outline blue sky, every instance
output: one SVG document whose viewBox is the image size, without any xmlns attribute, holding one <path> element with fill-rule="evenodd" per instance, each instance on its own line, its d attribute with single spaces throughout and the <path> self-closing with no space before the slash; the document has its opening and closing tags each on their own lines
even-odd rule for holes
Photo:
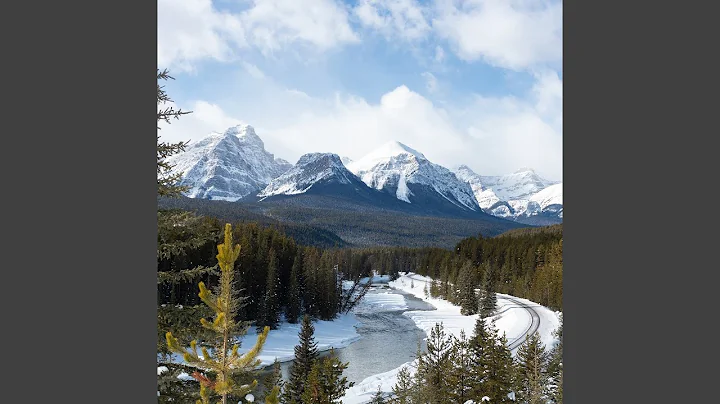
<svg viewBox="0 0 720 404">
<path fill-rule="evenodd" d="M 168 68 L 176 80 L 167 83 L 166 89 L 177 105 L 194 113 L 163 127 L 161 135 L 168 140 L 196 140 L 208 134 L 242 122 L 253 125 L 269 151 L 292 162 L 307 152 L 333 152 L 356 159 L 387 141 L 398 140 L 424 153 L 430 160 L 448 166 L 466 164 L 482 175 L 506 174 L 520 167 L 532 167 L 548 179 L 562 180 L 562 2 L 538 0 L 302 0 L 158 0 L 158 68 Z"/>
</svg>

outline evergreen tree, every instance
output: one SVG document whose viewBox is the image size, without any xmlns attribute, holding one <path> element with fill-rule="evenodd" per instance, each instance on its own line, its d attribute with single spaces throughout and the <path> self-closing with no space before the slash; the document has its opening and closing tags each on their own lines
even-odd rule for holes
<svg viewBox="0 0 720 404">
<path fill-rule="evenodd" d="M 403 367 L 398 373 L 396 383 L 392 389 L 394 397 L 390 400 L 392 404 L 415 404 L 414 396 L 418 390 L 414 379 L 410 374 L 408 367 Z"/>
<path fill-rule="evenodd" d="M 321 293 L 320 260 L 320 254 L 317 248 L 306 248 L 303 261 L 303 276 L 304 282 L 303 297 L 304 313 L 316 318 L 319 314 L 319 308 Z"/>
<path fill-rule="evenodd" d="M 280 404 L 280 387 L 278 386 L 274 386 L 271 391 L 266 397 L 265 400 L 265 404 Z"/>
<path fill-rule="evenodd" d="M 429 283 L 427 282 L 425 282 L 424 293 L 426 299 L 430 298 L 430 294 Z"/>
<path fill-rule="evenodd" d="M 459 273 L 457 289 L 459 290 L 458 297 L 458 302 L 461 307 L 461 315 L 472 315 L 478 313 L 478 297 L 475 292 L 476 282 L 475 270 L 470 261 L 466 261 Z"/>
<path fill-rule="evenodd" d="M 488 329 L 485 316 L 480 315 L 476 321 L 473 333 L 469 341 L 470 365 L 471 369 L 469 383 L 472 388 L 471 395 L 476 401 L 484 396 L 486 376 L 491 359 L 490 357 L 492 350 L 491 345 L 495 343 L 492 339 L 492 336 Z"/>
<path fill-rule="evenodd" d="M 482 292 L 482 298 L 480 304 L 480 310 L 484 316 L 490 316 L 494 314 L 497 307 L 497 299 L 495 291 L 494 282 L 494 278 L 492 270 L 490 270 L 490 266 L 486 264 L 485 278 L 483 283 Z"/>
<path fill-rule="evenodd" d="M 459 338 L 453 338 L 451 355 L 452 367 L 448 377 L 451 390 L 450 394 L 451 402 L 464 403 L 471 398 L 472 384 L 472 357 L 469 342 L 463 330 L 461 330 Z"/>
<path fill-rule="evenodd" d="M 280 364 L 276 359 L 273 365 L 273 372 L 266 376 L 263 382 L 266 403 L 274 394 L 279 403 L 279 398 L 283 383 Z"/>
<path fill-rule="evenodd" d="M 349 364 L 340 362 L 332 350 L 330 355 L 320 360 L 315 360 L 312 369 L 308 376 L 307 383 L 301 396 L 302 404 L 341 404 L 341 400 L 348 388 L 352 387 L 354 383 L 348 382 L 346 377 L 342 374 Z"/>
<path fill-rule="evenodd" d="M 199 323 L 200 317 L 212 315 L 212 311 L 200 301 L 196 293 L 185 295 L 184 290 L 196 290 L 197 281 L 219 275 L 217 265 L 210 257 L 218 239 L 219 222 L 213 219 L 196 215 L 192 213 L 173 210 L 158 211 L 158 225 L 157 258 L 158 262 L 157 283 L 158 306 L 157 311 L 158 337 L 157 344 L 158 352 L 166 361 L 171 352 L 167 348 L 166 334 L 169 330 L 184 346 L 194 339 L 201 341 L 213 334 Z"/>
<path fill-rule="evenodd" d="M 489 341 L 491 342 L 489 352 L 489 360 L 483 386 L 486 392 L 484 395 L 488 396 L 492 403 L 510 403 L 515 402 L 507 396 L 513 391 L 515 370 L 511 352 L 507 345 L 506 335 L 498 336 L 498 329 L 492 324 L 489 328 Z"/>
<path fill-rule="evenodd" d="M 431 282 L 430 289 L 430 293 L 431 297 L 435 298 L 439 298 L 442 297 L 441 292 L 441 286 L 440 282 L 436 279 L 433 279 Z"/>
<path fill-rule="evenodd" d="M 187 144 L 186 142 L 170 143 L 161 141 L 159 133 L 157 135 L 157 173 L 158 195 L 168 197 L 177 197 L 188 188 L 177 184 L 181 177 L 181 173 L 170 174 L 174 166 L 167 161 L 167 158 L 173 155 L 184 151 Z M 164 90 L 164 86 L 160 86 L 160 81 L 174 79 L 167 70 L 161 71 L 157 68 L 157 103 L 158 109 L 157 114 L 158 130 L 162 129 L 158 126 L 161 120 L 170 123 L 172 118 L 179 119 L 180 116 L 191 113 L 193 111 L 183 111 L 180 109 L 176 110 L 172 107 L 168 107 L 162 108 L 161 105 L 172 102 Z"/>
<path fill-rule="evenodd" d="M 240 304 L 237 293 L 233 288 L 234 264 L 240 252 L 240 245 L 233 246 L 231 225 L 226 223 L 224 244 L 218 245 L 217 260 L 221 270 L 220 284 L 214 293 L 208 290 L 203 282 L 199 283 L 200 297 L 215 313 L 214 321 L 210 322 L 203 318 L 201 322 L 204 327 L 214 332 L 217 336 L 212 353 L 205 347 L 201 347 L 202 359 L 198 353 L 196 341 L 192 341 L 190 349 L 183 348 L 170 331 L 166 335 L 169 350 L 182 354 L 187 364 L 200 369 L 192 375 L 201 385 L 200 394 L 202 399 L 198 403 L 209 404 L 211 392 L 220 395 L 222 404 L 226 404 L 229 394 L 241 396 L 250 392 L 257 384 L 256 379 L 249 385 L 238 385 L 232 376 L 245 375 L 261 362 L 256 359 L 263 346 L 269 331 L 267 327 L 258 335 L 257 342 L 249 352 L 243 355 L 238 354 L 239 345 L 233 343 L 239 335 L 245 334 L 239 328 L 234 318 Z M 203 373 L 211 372 L 215 374 L 214 380 Z"/>
<path fill-rule="evenodd" d="M 452 350 L 451 339 L 446 336 L 441 323 L 437 323 L 431 330 L 430 336 L 427 340 L 427 352 L 418 359 L 417 382 L 422 395 L 422 399 L 435 404 L 440 404 L 451 403 L 450 398 L 451 387 L 449 386 L 447 375 L 451 372 L 452 366 L 451 356 Z"/>
<path fill-rule="evenodd" d="M 547 356 L 544 345 L 541 342 L 539 334 L 535 331 L 531 336 L 526 338 L 525 342 L 520 347 L 517 354 L 517 389 L 516 394 L 518 399 L 529 404 L 545 404 L 546 369 L 547 363 Z"/>
<path fill-rule="evenodd" d="M 288 297 L 285 315 L 288 322 L 296 324 L 301 312 L 302 305 L 301 298 L 302 293 L 300 289 L 300 284 L 299 280 L 302 272 L 302 251 L 299 247 L 295 256 L 289 280 L 288 293 Z"/>
<path fill-rule="evenodd" d="M 385 404 L 386 400 L 385 402 L 384 396 L 381 390 L 380 386 L 378 386 L 378 390 L 377 391 L 372 397 L 370 404 Z"/>
<path fill-rule="evenodd" d="M 261 319 L 259 322 L 259 327 L 267 326 L 272 329 L 276 328 L 279 322 L 280 303 L 279 298 L 280 280 L 278 270 L 278 260 L 274 249 L 269 249 L 269 262 L 268 266 L 266 288 L 261 313 Z"/>
<path fill-rule="evenodd" d="M 549 356 L 548 369 L 548 383 L 547 394 L 554 404 L 561 404 L 563 400 L 563 370 L 562 357 L 563 353 L 562 320 L 562 315 L 560 318 L 560 327 L 553 333 L 560 341 L 553 347 Z"/>
<path fill-rule="evenodd" d="M 305 385 L 314 363 L 318 356 L 317 344 L 314 339 L 314 327 L 312 324 L 310 316 L 306 315 L 303 318 L 301 328 L 299 335 L 300 339 L 299 344 L 294 347 L 295 358 L 290 368 L 290 377 L 285 389 L 284 394 L 286 404 L 298 404 L 303 402 L 301 398 Z"/>
</svg>

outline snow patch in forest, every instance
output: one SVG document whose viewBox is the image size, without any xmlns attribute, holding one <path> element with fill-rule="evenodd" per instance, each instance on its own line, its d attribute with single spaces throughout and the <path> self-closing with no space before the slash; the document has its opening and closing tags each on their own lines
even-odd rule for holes
<svg viewBox="0 0 720 404">
<path fill-rule="evenodd" d="M 397 368 L 386 372 L 370 376 L 348 389 L 345 395 L 342 399 L 342 404 L 362 404 L 370 402 L 373 395 L 377 392 L 379 387 L 382 392 L 387 393 L 391 393 L 393 388 L 397 381 L 397 374 L 405 367 L 407 367 L 411 375 L 415 373 L 417 362 L 413 361 Z"/>
</svg>

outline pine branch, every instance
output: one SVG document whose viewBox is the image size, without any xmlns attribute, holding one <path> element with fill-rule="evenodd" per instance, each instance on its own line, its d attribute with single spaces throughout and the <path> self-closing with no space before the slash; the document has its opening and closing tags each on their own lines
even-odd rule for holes
<svg viewBox="0 0 720 404">
<path fill-rule="evenodd" d="M 158 272 L 158 284 L 169 283 L 175 284 L 183 282 L 189 282 L 200 277 L 207 275 L 218 275 L 218 267 L 217 266 L 209 267 L 199 266 L 195 268 L 191 269 L 176 271 L 166 271 Z"/>
</svg>

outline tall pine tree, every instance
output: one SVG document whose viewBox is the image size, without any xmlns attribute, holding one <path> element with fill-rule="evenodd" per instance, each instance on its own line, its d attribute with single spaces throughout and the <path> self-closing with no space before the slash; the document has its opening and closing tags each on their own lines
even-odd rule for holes
<svg viewBox="0 0 720 404">
<path fill-rule="evenodd" d="M 505 403 L 513 402 L 507 397 L 513 390 L 513 375 L 514 368 L 511 353 L 507 346 L 507 341 L 504 336 L 500 337 L 493 323 L 488 324 L 487 319 L 481 316 L 477 319 L 473 335 L 469 342 L 471 374 L 469 383 L 472 387 L 470 397 L 478 403 L 486 395 L 492 402 Z"/>
<path fill-rule="evenodd" d="M 475 291 L 477 282 L 475 273 L 476 273 L 475 269 L 470 261 L 466 261 L 459 273 L 457 285 L 458 293 L 458 302 L 461 307 L 461 315 L 472 315 L 478 313 L 478 297 Z"/>
<path fill-rule="evenodd" d="M 396 404 L 414 404 L 418 401 L 414 400 L 418 390 L 415 380 L 411 375 L 408 367 L 403 367 L 398 373 L 396 383 L 392 389 L 394 397 L 391 399 L 391 403 Z"/>
<path fill-rule="evenodd" d="M 259 322 L 259 327 L 266 326 L 275 329 L 279 323 L 280 303 L 279 290 L 281 286 L 278 269 L 278 260 L 274 249 L 270 248 L 268 255 L 268 265 L 266 287 L 261 312 L 261 318 Z"/>
<path fill-rule="evenodd" d="M 348 363 L 342 363 L 331 350 L 330 355 L 320 360 L 315 360 L 302 394 L 301 393 L 302 404 L 341 404 L 341 400 L 345 393 L 354 383 L 350 382 L 343 375 L 344 370 L 348 367 Z"/>
<path fill-rule="evenodd" d="M 157 135 L 157 173 L 158 195 L 166 197 L 176 197 L 180 196 L 182 192 L 186 191 L 188 187 L 177 185 L 181 177 L 181 173 L 172 173 L 173 165 L 167 161 L 168 157 L 184 151 L 187 143 L 183 142 L 172 143 L 161 141 L 159 132 Z M 171 106 L 164 106 L 164 104 L 173 103 L 160 83 L 161 80 L 169 80 L 174 79 L 167 70 L 161 71 L 157 68 L 157 121 L 158 125 L 157 130 L 161 129 L 159 125 L 161 121 L 170 123 L 173 118 L 178 119 L 183 115 L 191 113 L 193 111 L 183 111 L 180 109 L 175 109 Z"/>
<path fill-rule="evenodd" d="M 480 315 L 476 321 L 474 330 L 469 342 L 470 360 L 470 364 L 471 370 L 469 374 L 472 389 L 471 396 L 477 401 L 485 395 L 485 386 L 486 376 L 491 359 L 493 340 L 484 316 Z"/>
<path fill-rule="evenodd" d="M 492 271 L 490 265 L 486 263 L 484 266 L 485 270 L 485 274 L 482 289 L 482 298 L 480 304 L 480 310 L 483 316 L 491 316 L 495 313 L 497 306 L 497 299 L 495 291 L 495 286 L 494 271 Z"/>
<path fill-rule="evenodd" d="M 562 315 L 560 318 L 560 326 L 553 334 L 560 340 L 553 348 L 549 356 L 550 356 L 548 366 L 548 396 L 554 404 L 561 404 L 563 400 L 563 365 L 562 361 L 563 355 L 563 334 Z"/>
<path fill-rule="evenodd" d="M 451 339 L 446 335 L 441 323 L 437 323 L 431 330 L 430 336 L 427 340 L 427 352 L 418 359 L 418 367 L 416 375 L 419 389 L 421 389 L 422 399 L 435 404 L 450 404 L 451 388 L 447 376 L 452 371 L 452 360 L 451 362 L 452 346 Z"/>
<path fill-rule="evenodd" d="M 280 363 L 276 359 L 273 365 L 273 371 L 264 379 L 263 383 L 265 399 L 266 401 L 274 395 L 277 400 L 279 401 L 280 392 L 281 392 L 283 384 L 281 369 Z"/>
<path fill-rule="evenodd" d="M 263 346 L 269 331 L 267 327 L 258 336 L 256 344 L 244 356 L 238 353 L 239 345 L 235 343 L 237 337 L 243 333 L 234 318 L 240 304 L 236 291 L 233 289 L 234 265 L 240 252 L 240 245 L 233 246 L 231 225 L 226 223 L 224 243 L 218 246 L 217 260 L 221 270 L 220 284 L 213 294 L 201 281 L 199 285 L 199 295 L 203 302 L 215 312 L 214 320 L 210 322 L 203 318 L 201 322 L 204 327 L 214 332 L 216 336 L 212 353 L 205 347 L 201 347 L 202 358 L 197 349 L 197 341 L 192 340 L 190 350 L 182 346 L 170 331 L 166 335 L 168 347 L 171 351 L 180 353 L 187 364 L 201 370 L 192 376 L 201 383 L 200 395 L 202 400 L 197 403 L 209 404 L 211 392 L 220 395 L 222 404 L 227 404 L 228 395 L 242 396 L 251 392 L 257 384 L 255 380 L 249 385 L 240 385 L 236 383 L 234 377 L 248 373 L 261 362 L 256 359 Z M 213 373 L 214 377 L 207 375 Z"/>
<path fill-rule="evenodd" d="M 448 375 L 450 387 L 450 397 L 453 402 L 464 403 L 471 398 L 472 384 L 472 358 L 469 341 L 466 336 L 464 331 L 461 330 L 459 338 L 453 338 L 451 355 L 452 367 Z"/>
<path fill-rule="evenodd" d="M 518 399 L 529 404 L 546 404 L 545 393 L 547 377 L 546 373 L 547 359 L 547 355 L 543 344 L 538 333 L 534 332 L 531 336 L 526 338 L 525 342 L 520 347 L 517 354 L 517 388 L 516 395 Z"/>
<path fill-rule="evenodd" d="M 295 358 L 290 368 L 290 378 L 285 386 L 284 397 L 285 404 L 298 404 L 302 403 L 302 395 L 304 391 L 305 385 L 314 363 L 318 357 L 317 344 L 314 339 L 314 328 L 310 316 L 306 315 L 303 318 L 299 335 L 300 339 L 299 344 L 294 347 Z"/>
<path fill-rule="evenodd" d="M 286 309 L 285 314 L 287 321 L 291 323 L 296 323 L 301 313 L 302 305 L 301 297 L 302 293 L 300 286 L 300 277 L 302 273 L 302 249 L 299 247 L 295 256 L 289 279 L 288 294 Z"/>
</svg>

